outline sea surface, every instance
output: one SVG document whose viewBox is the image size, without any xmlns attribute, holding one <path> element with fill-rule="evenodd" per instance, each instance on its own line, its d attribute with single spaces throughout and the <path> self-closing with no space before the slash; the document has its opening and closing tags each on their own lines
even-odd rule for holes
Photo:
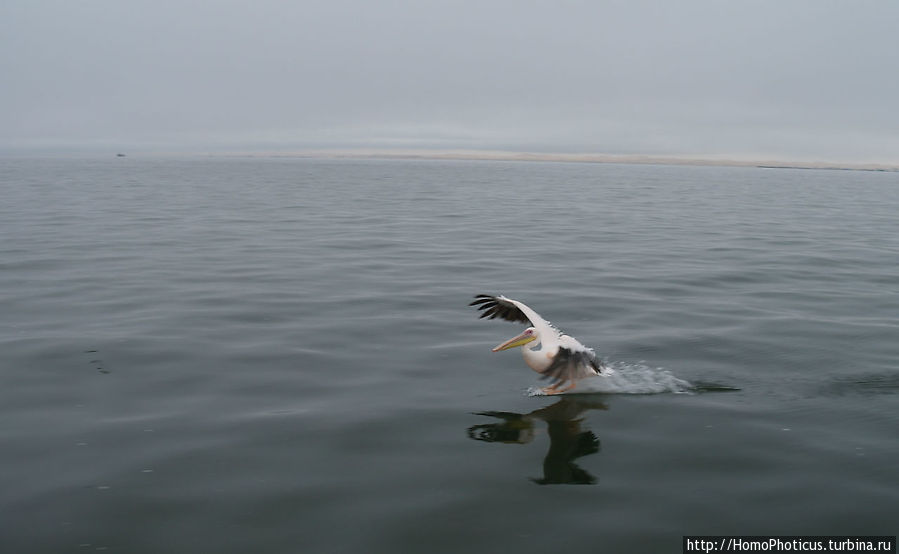
<svg viewBox="0 0 899 554">
<path fill-rule="evenodd" d="M 0 552 L 19 553 L 488 553 L 680 552 L 682 535 L 896 535 L 899 520 L 899 173 L 877 172 L 528 162 L 106 157 L 87 159 L 1 159 L 0 179 Z M 574 394 L 556 397 L 534 394 L 542 383 L 515 351 L 492 353 L 490 348 L 521 331 L 521 324 L 480 319 L 468 303 L 481 292 L 522 300 L 567 333 L 596 349 L 615 373 L 580 383 Z"/>
</svg>

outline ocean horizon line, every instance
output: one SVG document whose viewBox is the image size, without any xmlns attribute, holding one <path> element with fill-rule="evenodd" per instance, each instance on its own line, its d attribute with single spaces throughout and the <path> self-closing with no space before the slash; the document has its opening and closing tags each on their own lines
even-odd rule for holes
<svg viewBox="0 0 899 554">
<path fill-rule="evenodd" d="M 607 164 L 749 167 L 780 169 L 803 169 L 899 172 L 899 162 L 832 160 L 741 154 L 720 155 L 716 154 L 621 154 L 594 152 L 559 152 L 476 149 L 360 148 L 261 149 L 236 149 L 232 150 L 202 149 L 178 150 L 129 148 L 99 152 L 34 152 L 22 153 L 0 152 L 0 159 L 25 158 L 76 158 L 106 156 L 121 158 L 167 158 L 203 157 L 226 158 L 292 158 L 347 159 L 495 161 L 523 162 L 590 163 Z"/>
<path fill-rule="evenodd" d="M 351 148 L 347 149 L 321 149 L 226 152 L 209 153 L 210 156 L 231 157 L 314 158 L 343 159 L 406 159 L 478 161 L 566 162 L 571 163 L 604 163 L 664 165 L 717 166 L 750 167 L 788 169 L 815 169 L 877 171 L 894 172 L 899 171 L 899 163 L 885 163 L 767 158 L 759 157 L 700 155 L 611 154 L 607 153 L 578 153 L 458 149 L 399 149 Z"/>
</svg>

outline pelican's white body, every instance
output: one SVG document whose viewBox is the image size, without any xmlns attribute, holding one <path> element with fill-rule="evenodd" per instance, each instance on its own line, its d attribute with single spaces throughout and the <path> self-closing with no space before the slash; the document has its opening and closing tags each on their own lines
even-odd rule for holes
<svg viewBox="0 0 899 554">
<path fill-rule="evenodd" d="M 481 318 L 488 317 L 492 319 L 499 317 L 508 321 L 532 324 L 524 332 L 494 347 L 494 352 L 520 347 L 526 364 L 545 379 L 552 379 L 552 385 L 543 390 L 549 394 L 557 394 L 574 388 L 578 380 L 600 374 L 605 367 L 592 350 L 568 335 L 564 335 L 527 305 L 504 296 L 495 296 L 482 294 L 476 296 L 470 306 L 477 306 L 482 313 Z"/>
<path fill-rule="evenodd" d="M 537 373 L 543 373 L 552 363 L 558 352 L 560 346 L 565 347 L 574 352 L 589 352 L 593 354 L 593 350 L 587 347 L 569 335 L 565 335 L 560 332 L 531 308 L 523 303 L 500 295 L 499 299 L 512 303 L 521 310 L 530 321 L 537 337 L 531 344 L 522 346 L 521 350 L 525 363 Z"/>
</svg>

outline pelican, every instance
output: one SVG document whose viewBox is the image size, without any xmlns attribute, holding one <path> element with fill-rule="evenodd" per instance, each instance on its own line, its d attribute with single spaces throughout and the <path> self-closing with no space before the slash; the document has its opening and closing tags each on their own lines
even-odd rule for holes
<svg viewBox="0 0 899 554">
<path fill-rule="evenodd" d="M 525 363 L 545 379 L 552 379 L 552 385 L 542 389 L 545 394 L 559 394 L 575 388 L 577 381 L 583 378 L 600 374 L 606 367 L 593 351 L 572 337 L 563 334 L 529 307 L 521 302 L 504 297 L 480 294 L 468 305 L 475 306 L 482 312 L 480 317 L 492 319 L 499 317 L 508 321 L 526 323 L 532 325 L 520 334 L 494 347 L 493 353 L 521 346 Z"/>
</svg>

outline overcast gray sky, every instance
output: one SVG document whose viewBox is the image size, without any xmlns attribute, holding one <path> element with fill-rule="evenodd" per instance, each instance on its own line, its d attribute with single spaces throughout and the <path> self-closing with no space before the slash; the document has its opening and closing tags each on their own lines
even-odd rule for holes
<svg viewBox="0 0 899 554">
<path fill-rule="evenodd" d="M 39 150 L 294 150 L 306 148 L 465 148 L 539 151 L 746 156 L 899 163 L 899 3 L 895 0 L 706 0 L 650 1 L 406 0 L 215 0 L 1 0 L 0 5 L 0 153 Z"/>
</svg>

